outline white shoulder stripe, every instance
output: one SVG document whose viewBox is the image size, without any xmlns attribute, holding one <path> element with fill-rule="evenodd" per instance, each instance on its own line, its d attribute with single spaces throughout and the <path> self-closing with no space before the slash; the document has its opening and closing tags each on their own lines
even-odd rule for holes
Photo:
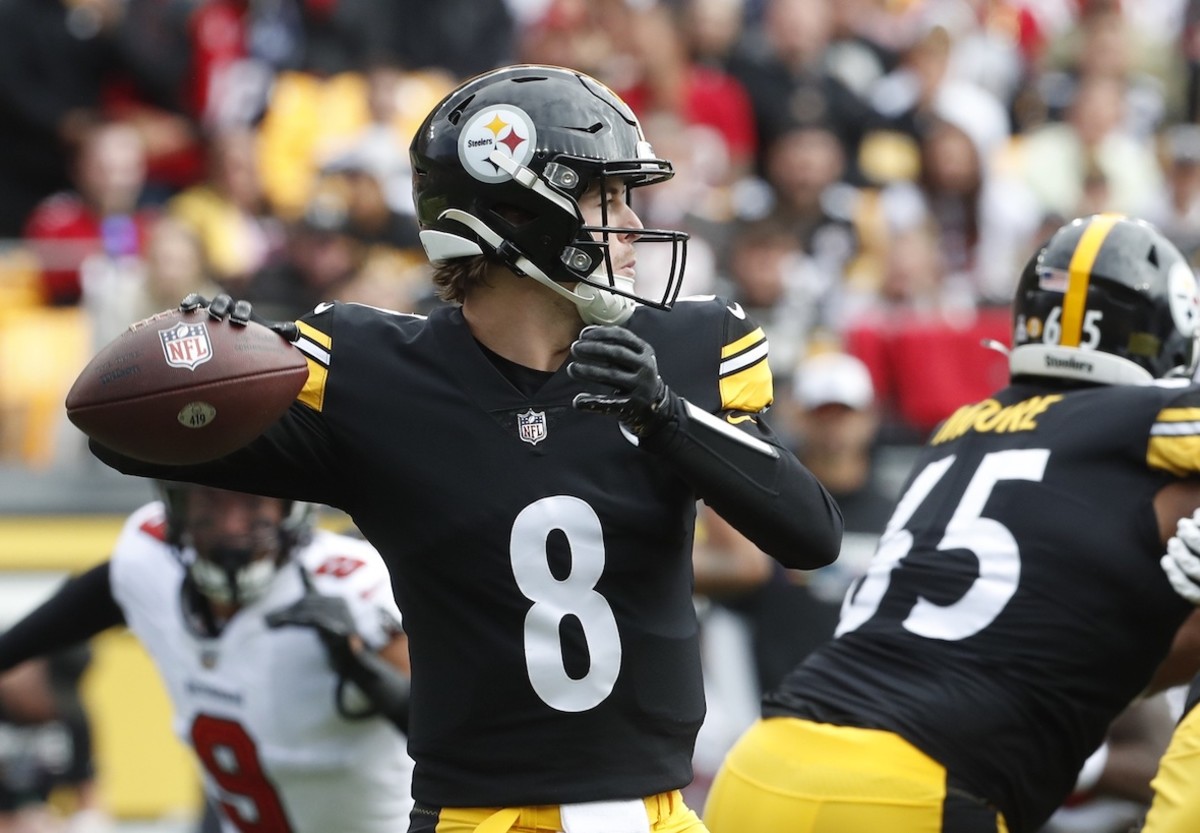
<svg viewBox="0 0 1200 833">
<path fill-rule="evenodd" d="M 1194 421 L 1184 421 L 1182 422 L 1156 422 L 1151 428 L 1150 432 L 1152 436 L 1184 436 L 1200 434 L 1200 422 Z"/>
<path fill-rule="evenodd" d="M 720 363 L 719 368 L 719 375 L 723 377 L 741 370 L 766 358 L 768 351 L 768 341 L 764 338 L 755 346 Z"/>
<path fill-rule="evenodd" d="M 330 361 L 330 354 L 326 349 L 313 341 L 302 336 L 301 338 L 294 343 L 296 348 L 308 356 L 324 366 L 328 366 Z"/>
</svg>

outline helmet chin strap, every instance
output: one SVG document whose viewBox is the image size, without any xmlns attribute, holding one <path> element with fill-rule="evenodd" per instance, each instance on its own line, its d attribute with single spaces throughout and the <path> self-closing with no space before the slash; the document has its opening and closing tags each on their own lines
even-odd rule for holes
<svg viewBox="0 0 1200 833">
<path fill-rule="evenodd" d="M 633 299 L 605 290 L 596 285 L 580 282 L 573 291 L 553 279 L 523 255 L 518 255 L 512 265 L 517 269 L 575 304 L 583 321 L 587 324 L 604 324 L 621 325 L 629 319 L 638 304 Z M 446 209 L 439 218 L 454 220 L 470 228 L 495 251 L 501 251 L 505 242 L 497 233 L 476 217 L 459 209 Z M 633 290 L 633 279 L 621 276 L 611 276 L 612 282 L 629 291 Z M 602 266 L 591 274 L 601 276 L 606 280 L 610 277 Z"/>
</svg>

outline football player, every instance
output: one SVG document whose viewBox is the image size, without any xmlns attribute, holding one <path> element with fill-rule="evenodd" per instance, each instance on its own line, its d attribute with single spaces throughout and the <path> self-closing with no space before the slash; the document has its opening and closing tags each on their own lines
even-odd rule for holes
<svg viewBox="0 0 1200 833">
<path fill-rule="evenodd" d="M 1164 754 L 1152 784 L 1154 796 L 1141 833 L 1190 833 L 1200 828 L 1200 791 L 1196 788 L 1200 781 L 1200 718 L 1200 674 L 1192 680 L 1186 696 L 1183 712 Z M 1200 511 L 1191 517 L 1178 521 L 1176 534 L 1168 543 L 1167 553 L 1161 558 L 1161 563 L 1172 585 L 1181 596 L 1194 605 L 1200 605 Z"/>
<path fill-rule="evenodd" d="M 432 109 L 410 146 L 421 235 L 444 304 L 425 317 L 328 302 L 287 327 L 311 363 L 308 384 L 288 413 L 250 445 L 219 460 L 182 468 L 145 464 L 93 445 L 96 456 L 126 473 L 186 480 L 328 504 L 346 510 L 388 563 L 410 643 L 413 670 L 411 752 L 415 761 L 413 831 L 507 831 L 698 831 L 704 828 L 677 791 L 691 780 L 692 750 L 704 708 L 690 570 L 697 497 L 788 568 L 817 568 L 835 560 L 841 536 L 841 512 L 820 484 L 778 440 L 762 416 L 773 398 L 764 332 L 736 305 L 712 296 L 676 301 L 683 273 L 686 235 L 642 228 L 629 194 L 672 177 L 672 164 L 654 155 L 632 110 L 610 90 L 582 73 L 554 66 L 505 67 L 467 81 Z M 637 246 L 670 247 L 662 295 L 641 295 L 637 287 Z M 245 321 L 253 311 L 220 295 L 207 314 Z"/>
<path fill-rule="evenodd" d="M 764 700 L 764 715 L 728 753 L 706 804 L 705 819 L 712 833 L 786 829 L 798 833 L 941 830 L 945 833 L 1032 833 L 1064 801 L 1115 716 L 1147 689 L 1192 608 L 1174 593 L 1158 565 L 1176 522 L 1200 505 L 1200 389 L 1192 384 L 1200 325 L 1196 278 L 1181 254 L 1158 230 L 1136 219 L 1105 213 L 1075 220 L 1058 229 L 1025 267 L 1016 286 L 1009 386 L 954 413 L 936 429 L 917 459 L 866 573 L 847 592 L 834 638 L 805 659 Z"/>
<path fill-rule="evenodd" d="M 324 833 L 331 830 L 388 833 L 404 829 L 410 809 L 411 764 L 400 729 L 407 720 L 407 651 L 387 571 L 378 553 L 363 540 L 313 529 L 309 505 L 197 486 L 162 483 L 163 499 L 138 508 L 127 520 L 108 561 L 65 583 L 51 598 L 0 636 L 0 668 L 6 669 L 27 658 L 80 642 L 112 626 L 126 624 L 153 659 L 173 704 L 175 733 L 192 747 L 203 768 L 207 799 L 221 810 L 223 829 L 233 833 Z"/>
</svg>

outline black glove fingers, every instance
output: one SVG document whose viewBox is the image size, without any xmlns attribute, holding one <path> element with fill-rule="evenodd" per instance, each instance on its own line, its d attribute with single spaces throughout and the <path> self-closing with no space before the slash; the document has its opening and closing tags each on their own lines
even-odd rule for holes
<svg viewBox="0 0 1200 833">
<path fill-rule="evenodd" d="M 273 628 L 292 625 L 313 628 L 324 637 L 347 638 L 355 633 L 355 624 L 348 605 L 343 598 L 309 593 L 290 606 L 267 613 L 266 623 Z"/>
<path fill-rule="evenodd" d="M 193 292 L 187 294 L 181 301 L 179 305 L 179 310 L 185 312 L 190 312 L 209 305 L 208 299 L 198 293 Z"/>
<path fill-rule="evenodd" d="M 222 320 L 229 315 L 233 305 L 233 301 L 232 297 L 222 292 L 213 298 L 208 307 L 208 315 L 215 320 Z"/>
<path fill-rule="evenodd" d="M 250 302 L 243 300 L 238 300 L 233 305 L 229 320 L 232 324 L 244 326 L 251 320 L 252 312 L 252 306 Z"/>
<path fill-rule="evenodd" d="M 298 325 L 291 320 L 286 322 L 274 322 L 269 325 L 269 329 L 275 332 L 289 342 L 296 342 L 300 336 L 300 331 Z"/>
<path fill-rule="evenodd" d="M 629 391 L 636 383 L 636 374 L 614 366 L 589 364 L 582 362 L 573 362 L 568 365 L 567 370 L 568 375 L 577 381 L 596 384 L 604 387 L 608 387 L 623 391 Z"/>
<path fill-rule="evenodd" d="M 584 363 L 610 365 L 633 371 L 645 364 L 633 350 L 624 345 L 594 341 L 575 341 L 570 350 L 572 357 L 576 360 Z"/>
</svg>

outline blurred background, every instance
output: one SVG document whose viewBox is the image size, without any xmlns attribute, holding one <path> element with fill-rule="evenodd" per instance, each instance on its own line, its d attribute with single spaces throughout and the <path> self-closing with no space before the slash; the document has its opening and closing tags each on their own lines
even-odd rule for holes
<svg viewBox="0 0 1200 833">
<path fill-rule="evenodd" d="M 984 397 L 1007 379 L 1006 357 L 982 342 L 1009 343 L 1008 301 L 1020 268 L 1042 239 L 1065 219 L 1107 209 L 1154 221 L 1194 262 L 1200 253 L 1200 1 L 1155 0 L 0 0 L 0 570 L 0 627 L 41 601 L 63 578 L 106 557 L 125 514 L 152 497 L 149 485 L 96 464 L 64 414 L 64 393 L 90 355 L 132 322 L 173 305 L 186 293 L 227 291 L 269 318 L 296 317 L 321 300 L 357 301 L 413 312 L 434 306 L 413 214 L 407 148 L 415 127 L 438 98 L 466 77 L 511 62 L 555 63 L 585 70 L 615 88 L 639 114 L 654 149 L 679 170 L 670 184 L 636 192 L 645 225 L 686 229 L 693 237 L 683 294 L 719 293 L 740 302 L 767 329 L 776 384 L 774 424 L 841 501 L 847 517 L 847 551 L 835 567 L 805 575 L 787 574 L 740 550 L 707 515 L 697 551 L 697 605 L 705 620 L 711 715 L 698 748 L 695 802 L 731 739 L 752 719 L 758 693 L 808 647 L 771 634 L 804 632 L 816 641 L 829 635 L 842 591 L 871 552 L 916 444 L 957 406 Z M 90 730 L 81 775 L 63 762 L 64 730 L 49 741 L 0 722 L 0 774 L 48 770 L 52 796 L 41 830 L 118 823 L 123 829 L 190 830 L 200 802 L 191 755 L 171 737 L 168 704 L 148 660 L 129 634 L 114 631 L 45 680 L 78 693 Z M 647 251 L 638 280 L 655 279 Z"/>
</svg>

